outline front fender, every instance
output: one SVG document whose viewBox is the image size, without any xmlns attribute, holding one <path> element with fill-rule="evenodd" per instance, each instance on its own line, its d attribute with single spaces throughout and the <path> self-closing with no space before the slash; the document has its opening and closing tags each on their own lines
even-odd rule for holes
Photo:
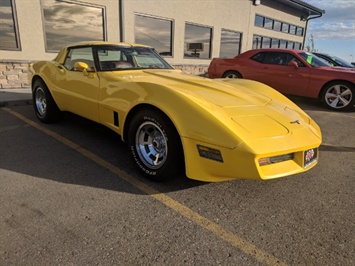
<svg viewBox="0 0 355 266">
<path fill-rule="evenodd" d="M 121 81 L 116 84 L 111 82 L 104 85 L 101 90 L 100 95 L 100 115 L 102 123 L 118 132 L 124 141 L 124 127 L 128 124 L 126 120 L 135 109 L 142 105 L 150 105 L 162 111 L 171 120 L 178 132 L 181 138 L 188 138 L 229 148 L 234 148 L 241 142 L 232 127 L 233 123 L 228 115 L 219 107 L 213 104 L 209 103 L 198 97 L 185 93 L 181 90 L 170 88 L 157 84 L 143 82 L 137 83 L 123 82 Z M 112 112 L 117 112 L 119 119 L 119 126 L 112 125 Z"/>
</svg>

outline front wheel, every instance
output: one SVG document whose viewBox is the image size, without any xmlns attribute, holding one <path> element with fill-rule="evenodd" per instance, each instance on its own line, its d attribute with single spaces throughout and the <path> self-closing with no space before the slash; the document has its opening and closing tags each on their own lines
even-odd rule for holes
<svg viewBox="0 0 355 266">
<path fill-rule="evenodd" d="M 129 132 L 128 141 L 131 153 L 135 163 L 137 164 L 141 172 L 150 179 L 156 181 L 168 180 L 176 176 L 182 172 L 182 153 L 181 142 L 178 133 L 169 119 L 163 114 L 157 111 L 151 110 L 142 110 L 135 115 L 129 126 Z"/>
<path fill-rule="evenodd" d="M 354 85 L 348 82 L 332 82 L 325 87 L 323 91 L 321 100 L 326 107 L 335 110 L 344 111 L 352 109 L 354 105 L 355 101 L 354 93 L 355 93 Z"/>
<path fill-rule="evenodd" d="M 47 87 L 43 81 L 39 79 L 34 82 L 33 87 L 33 96 L 34 106 L 35 112 L 39 120 L 45 123 L 49 123 L 58 121 L 62 118 L 62 114 L 51 95 Z"/>
</svg>

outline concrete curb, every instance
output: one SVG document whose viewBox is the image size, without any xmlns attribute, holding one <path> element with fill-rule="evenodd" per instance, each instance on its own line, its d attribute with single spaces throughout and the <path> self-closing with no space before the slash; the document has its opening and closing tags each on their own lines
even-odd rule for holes
<svg viewBox="0 0 355 266">
<path fill-rule="evenodd" d="M 33 104 L 31 89 L 29 88 L 15 88 L 13 89 L 0 89 L 0 107 L 10 106 L 14 106 L 31 105 Z"/>
</svg>

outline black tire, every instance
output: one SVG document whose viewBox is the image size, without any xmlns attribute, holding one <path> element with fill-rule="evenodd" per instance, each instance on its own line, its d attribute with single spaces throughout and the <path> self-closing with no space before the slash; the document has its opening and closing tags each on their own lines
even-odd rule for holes
<svg viewBox="0 0 355 266">
<path fill-rule="evenodd" d="M 62 119 L 62 113 L 57 106 L 48 89 L 46 85 L 41 79 L 37 79 L 34 83 L 32 88 L 33 96 L 33 103 L 36 115 L 41 122 L 48 123 L 56 122 Z"/>
<path fill-rule="evenodd" d="M 321 98 L 322 103 L 328 108 L 333 110 L 342 111 L 346 111 L 350 110 L 354 108 L 355 100 L 355 91 L 354 84 L 344 81 L 340 81 L 336 82 L 333 82 L 326 85 L 322 91 Z"/>
<path fill-rule="evenodd" d="M 131 154 L 134 161 L 138 166 L 138 169 L 148 178 L 155 181 L 159 181 L 168 180 L 174 178 L 183 172 L 184 167 L 183 165 L 181 140 L 175 128 L 170 120 L 163 114 L 158 111 L 148 109 L 139 111 L 134 117 L 129 125 L 128 134 L 128 142 Z"/>
<path fill-rule="evenodd" d="M 242 78 L 241 74 L 239 72 L 235 71 L 228 71 L 224 73 L 222 77 L 225 78 L 238 78 L 236 79 Z"/>
</svg>

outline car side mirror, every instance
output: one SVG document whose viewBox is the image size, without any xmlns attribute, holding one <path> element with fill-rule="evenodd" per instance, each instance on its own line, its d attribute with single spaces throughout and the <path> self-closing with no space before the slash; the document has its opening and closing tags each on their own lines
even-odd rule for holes
<svg viewBox="0 0 355 266">
<path fill-rule="evenodd" d="M 299 67 L 297 62 L 293 61 L 290 61 L 288 64 L 288 66 L 292 66 L 297 69 Z"/>
<path fill-rule="evenodd" d="M 88 64 L 87 64 L 83 62 L 76 62 L 74 65 L 74 69 L 79 71 L 83 72 L 83 73 L 86 77 L 88 74 L 87 70 L 88 70 L 89 67 Z"/>
</svg>

